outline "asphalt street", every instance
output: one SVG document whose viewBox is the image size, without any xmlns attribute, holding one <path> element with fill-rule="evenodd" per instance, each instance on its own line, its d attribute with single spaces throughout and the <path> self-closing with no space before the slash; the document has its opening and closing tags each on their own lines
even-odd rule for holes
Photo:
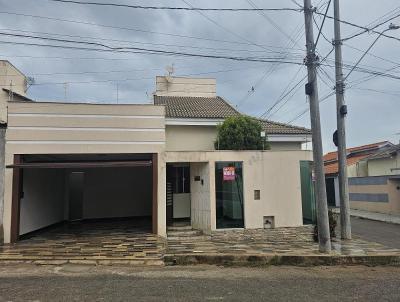
<svg viewBox="0 0 400 302">
<path fill-rule="evenodd" d="M 20 265 L 16 267 L 0 266 L 0 301 L 356 301 L 400 301 L 400 268 L 388 267 L 313 267 L 309 268 L 291 267 L 247 268 L 225 268 L 208 266 L 147 268 L 72 266 L 50 267 Z"/>
<path fill-rule="evenodd" d="M 362 238 L 366 240 L 375 242 L 380 243 L 389 247 L 396 248 L 400 249 L 400 225 L 387 223 L 358 218 L 352 217 L 351 220 L 352 226 L 352 230 L 353 234 Z"/>
</svg>

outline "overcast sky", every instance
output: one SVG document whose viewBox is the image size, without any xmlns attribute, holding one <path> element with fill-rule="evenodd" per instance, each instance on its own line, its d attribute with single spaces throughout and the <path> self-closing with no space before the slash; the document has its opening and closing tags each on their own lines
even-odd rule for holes
<svg viewBox="0 0 400 302">
<path fill-rule="evenodd" d="M 118 85 L 118 102 L 123 103 L 137 103 L 150 102 L 155 86 L 155 76 L 166 74 L 166 66 L 174 65 L 176 76 L 216 77 L 217 81 L 217 92 L 244 113 L 260 116 L 287 91 L 293 88 L 294 94 L 282 99 L 267 117 L 272 120 L 310 127 L 309 114 L 300 115 L 308 106 L 304 92 L 304 82 L 296 86 L 306 74 L 306 67 L 293 64 L 236 61 L 232 60 L 146 54 L 106 52 L 9 44 L 4 41 L 95 48 L 101 47 L 24 38 L 15 38 L 2 35 L 0 39 L 0 57 L 9 60 L 26 75 L 34 77 L 36 84 L 29 87 L 28 96 L 38 100 L 54 100 L 73 102 L 82 101 L 116 103 Z M 190 53 L 242 57 L 260 57 L 301 63 L 305 54 L 304 21 L 303 14 L 298 12 L 264 12 L 265 16 L 256 12 L 211 12 L 144 10 L 113 7 L 86 6 L 54 2 L 47 0 L 0 0 L 0 32 L 95 42 L 113 46 L 125 46 Z M 356 71 L 348 78 L 348 90 L 345 95 L 348 106 L 347 132 L 348 146 L 355 146 L 383 140 L 398 142 L 400 130 L 400 80 L 386 77 L 366 78 L 370 75 Z M 399 0 L 354 0 L 341 2 L 341 19 L 365 26 L 374 25 L 400 13 Z M 361 67 L 370 71 L 385 71 L 400 64 L 400 41 L 381 37 L 374 47 L 361 63 Z M 234 7 L 249 8 L 251 3 L 245 0 L 184 1 L 172 0 L 158 1 L 96 0 L 102 2 L 126 3 L 144 5 L 185 6 L 190 3 L 197 7 Z M 324 153 L 335 148 L 330 138 L 336 127 L 335 100 L 334 95 L 321 103 L 321 120 L 323 131 Z M 353 65 L 376 38 L 375 34 L 367 33 L 345 42 L 343 48 L 343 57 L 346 64 Z M 333 91 L 334 68 L 322 65 L 319 70 L 319 92 L 321 99 Z M 327 19 L 317 49 L 322 58 L 333 48 L 325 39 L 331 40 L 333 36 L 333 22 Z M 266 8 L 297 7 L 294 1 L 286 0 L 253 1 L 256 6 Z M 360 31 L 353 27 L 342 24 L 342 36 L 346 37 Z M 314 1 L 322 12 L 328 1 Z M 333 52 L 325 63 L 331 66 L 335 56 Z M 400 67 L 389 72 L 393 75 L 400 76 Z M 400 38 L 400 30 L 387 33 Z M 385 30 L 388 26 L 387 22 L 376 30 Z M 321 25 L 321 17 L 316 15 L 316 22 Z M 400 25 L 400 17 L 391 21 Z M 333 15 L 332 6 L 328 15 Z"/>
</svg>

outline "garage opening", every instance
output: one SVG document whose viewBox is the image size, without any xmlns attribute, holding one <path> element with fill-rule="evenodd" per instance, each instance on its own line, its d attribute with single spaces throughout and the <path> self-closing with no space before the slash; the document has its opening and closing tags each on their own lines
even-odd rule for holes
<svg viewBox="0 0 400 302">
<path fill-rule="evenodd" d="M 48 229 L 62 224 L 75 225 L 75 231 L 78 224 L 87 229 L 92 225 L 105 230 L 109 224 L 114 230 L 119 223 L 124 227 L 136 227 L 156 233 L 157 227 L 157 154 L 80 154 L 78 155 L 15 155 L 14 165 L 8 167 L 14 169 L 11 241 L 14 242 L 23 236 L 28 236 L 39 230 Z"/>
</svg>

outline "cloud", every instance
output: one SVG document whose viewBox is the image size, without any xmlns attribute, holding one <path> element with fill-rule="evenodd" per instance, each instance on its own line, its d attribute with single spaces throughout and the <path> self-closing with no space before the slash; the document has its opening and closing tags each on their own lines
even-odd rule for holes
<svg viewBox="0 0 400 302">
<path fill-rule="evenodd" d="M 303 62 L 304 53 L 303 14 L 288 12 L 265 13 L 279 28 L 257 13 L 229 13 L 207 12 L 203 13 L 211 20 L 195 12 L 135 10 L 105 7 L 81 6 L 49 2 L 44 0 L 30 1 L 2 1 L 1 5 L 3 11 L 44 16 L 119 27 L 115 28 L 11 15 L 1 14 L 0 25 L 3 30 L 7 29 L 66 35 L 75 40 L 90 40 L 112 45 L 127 45 L 146 48 L 208 54 L 216 54 L 242 56 L 283 57 L 288 52 L 287 59 Z M 122 54 L 2 44 L 1 54 L 28 75 L 33 75 L 38 83 L 57 83 L 30 87 L 29 95 L 36 99 L 65 101 L 65 88 L 67 88 L 67 101 L 116 102 L 118 85 L 118 101 L 126 103 L 140 103 L 149 101 L 149 97 L 155 88 L 155 75 L 165 74 L 165 66 L 174 64 L 177 75 L 186 75 L 222 71 L 227 71 L 200 75 L 202 77 L 217 77 L 217 92 L 232 103 L 242 105 L 238 108 L 247 114 L 260 115 L 279 100 L 286 87 L 292 88 L 306 73 L 304 66 L 299 72 L 299 66 L 184 57 L 141 54 Z M 349 109 L 347 123 L 348 145 L 352 146 L 387 139 L 395 141 L 400 138 L 394 134 L 400 132 L 398 117 L 400 111 L 399 92 L 399 81 L 377 77 L 354 88 L 345 93 Z M 362 25 L 367 25 L 381 16 L 397 9 L 398 3 L 394 0 L 386 0 L 384 6 L 374 0 L 354 0 L 341 2 L 342 19 Z M 381 38 L 370 53 L 394 61 L 390 62 L 368 55 L 361 64 L 370 70 L 384 70 L 394 66 L 398 58 L 399 41 Z M 290 100 L 284 99 L 272 112 L 271 118 L 278 121 L 289 122 L 308 107 L 302 83 Z M 321 103 L 321 119 L 325 152 L 332 149 L 331 136 L 336 127 L 335 96 Z M 365 34 L 345 43 L 343 50 L 345 63 L 352 64 L 361 56 L 362 52 L 349 47 L 356 47 L 363 51 L 372 43 L 377 35 Z M 331 92 L 335 75 L 332 67 L 320 66 L 319 91 L 321 98 Z M 260 7 L 294 7 L 292 1 L 253 1 Z M 333 47 L 322 37 L 317 48 L 322 58 Z M 153 5 L 184 6 L 183 1 L 148 1 Z M 202 7 L 226 7 L 228 2 L 200 1 Z M 333 22 L 328 19 L 323 31 L 329 41 L 333 36 Z M 352 27 L 343 25 L 341 34 L 345 37 L 359 31 Z M 305 114 L 293 123 L 309 127 L 309 115 Z M 229 1 L 229 7 L 250 7 L 246 1 Z M 354 72 L 349 79 L 349 88 L 355 80 L 364 78 L 365 74 Z M 22 39 L 1 37 L 1 41 L 22 41 Z M 292 47 L 287 35 L 298 42 Z M 200 37 L 204 39 L 190 39 L 182 36 Z M 393 91 L 391 95 L 375 91 Z M 169 33 L 176 35 L 157 34 L 148 32 Z M 400 31 L 391 33 L 400 37 Z M 332 64 L 333 54 L 328 62 Z M 315 19 L 320 24 L 320 16 Z M 298 71 L 298 76 L 291 81 Z M 400 23 L 399 19 L 391 21 Z M 52 75 L 39 75 L 45 73 Z"/>
</svg>

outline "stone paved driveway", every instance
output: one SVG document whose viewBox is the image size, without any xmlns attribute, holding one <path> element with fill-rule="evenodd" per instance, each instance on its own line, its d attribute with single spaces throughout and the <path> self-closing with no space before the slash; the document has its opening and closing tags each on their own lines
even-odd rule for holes
<svg viewBox="0 0 400 302">
<path fill-rule="evenodd" d="M 318 248 L 318 244 L 314 242 L 312 237 L 313 231 L 312 227 L 305 226 L 296 228 L 281 228 L 265 230 L 264 229 L 248 230 L 238 230 L 216 231 L 208 236 L 184 236 L 168 240 L 167 255 L 198 254 L 210 254 L 263 255 L 294 255 L 298 256 L 309 255 L 320 255 Z M 342 242 L 339 240 L 333 240 L 333 255 L 349 255 L 353 256 L 364 255 L 400 255 L 399 250 L 389 248 L 379 244 L 365 241 L 356 238 L 349 242 Z"/>
<path fill-rule="evenodd" d="M 36 234 L 29 238 L 23 239 L 16 244 L 0 246 L 0 261 L 19 261 L 39 263 L 59 264 L 67 262 L 74 263 L 97 264 L 147 264 L 158 265 L 163 264 L 163 260 L 165 241 L 155 235 L 151 234 L 149 229 L 142 226 L 141 222 L 126 220 L 128 221 L 106 222 L 95 222 L 67 224 L 52 228 Z"/>
</svg>

